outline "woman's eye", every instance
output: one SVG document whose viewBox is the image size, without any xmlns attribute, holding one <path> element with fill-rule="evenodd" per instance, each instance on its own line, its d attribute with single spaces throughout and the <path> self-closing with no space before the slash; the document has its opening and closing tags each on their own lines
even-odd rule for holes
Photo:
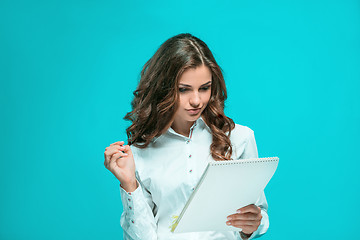
<svg viewBox="0 0 360 240">
<path fill-rule="evenodd" d="M 187 88 L 179 88 L 179 92 L 185 92 L 190 90 Z M 210 89 L 210 86 L 206 86 L 208 87 L 203 87 L 198 90 L 206 91 Z"/>
<path fill-rule="evenodd" d="M 179 92 L 184 92 L 188 90 L 185 88 L 179 88 Z"/>
<path fill-rule="evenodd" d="M 209 89 L 211 87 L 209 86 L 201 88 L 201 90 L 205 90 L 205 91 Z"/>
</svg>

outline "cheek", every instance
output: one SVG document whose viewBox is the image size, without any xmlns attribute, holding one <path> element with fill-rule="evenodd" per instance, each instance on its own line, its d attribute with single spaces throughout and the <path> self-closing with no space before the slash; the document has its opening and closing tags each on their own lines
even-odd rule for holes
<svg viewBox="0 0 360 240">
<path fill-rule="evenodd" d="M 206 105 L 209 101 L 211 96 L 211 91 L 208 91 L 208 92 L 205 97 L 204 100 L 205 103 L 206 101 Z"/>
<path fill-rule="evenodd" d="M 186 103 L 186 97 L 184 96 L 180 96 L 179 99 L 179 107 L 184 107 L 184 106 Z"/>
</svg>

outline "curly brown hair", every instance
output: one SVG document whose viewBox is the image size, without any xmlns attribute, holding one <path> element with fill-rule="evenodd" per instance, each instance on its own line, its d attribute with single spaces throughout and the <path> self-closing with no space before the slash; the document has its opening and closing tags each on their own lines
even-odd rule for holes
<svg viewBox="0 0 360 240">
<path fill-rule="evenodd" d="M 233 120 L 225 115 L 224 110 L 224 103 L 227 98 L 227 93 L 224 78 L 221 69 L 207 45 L 200 39 L 188 33 L 183 33 L 175 36 L 165 41 L 148 61 L 144 65 L 140 75 L 140 81 L 136 90 L 133 92 L 134 98 L 131 103 L 133 109 L 125 115 L 124 119 L 133 122 L 126 130 L 128 139 L 128 144 L 141 148 L 146 148 L 154 137 L 162 135 L 172 124 L 178 106 L 179 96 L 178 86 L 180 77 L 185 70 L 198 67 L 204 65 L 208 67 L 212 74 L 212 79 L 211 96 L 207 106 L 202 113 L 202 117 L 211 130 L 212 138 L 212 143 L 210 147 L 210 151 L 214 160 L 227 160 L 231 159 L 232 149 L 230 138 L 231 131 L 235 126 Z"/>
</svg>

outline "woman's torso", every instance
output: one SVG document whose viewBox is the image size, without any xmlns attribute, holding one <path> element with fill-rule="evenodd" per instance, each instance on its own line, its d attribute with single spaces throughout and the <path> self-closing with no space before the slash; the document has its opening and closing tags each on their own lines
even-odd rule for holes
<svg viewBox="0 0 360 240">
<path fill-rule="evenodd" d="M 154 210 L 154 215 L 157 226 L 158 239 L 237 239 L 235 232 L 206 232 L 179 234 L 171 233 L 170 230 L 175 220 L 180 214 L 188 199 L 193 191 L 209 161 L 214 161 L 211 156 L 210 151 L 210 145 L 212 141 L 212 136 L 210 130 L 200 117 L 192 126 L 189 137 L 178 134 L 171 128 L 158 138 L 155 138 L 148 147 L 143 149 L 132 146 L 137 171 L 139 177 L 147 191 L 151 193 L 152 200 L 156 206 Z M 247 127 L 236 124 L 235 128 L 231 134 L 231 139 L 233 147 L 233 159 L 240 158 L 247 142 L 248 132 L 252 131 Z"/>
</svg>

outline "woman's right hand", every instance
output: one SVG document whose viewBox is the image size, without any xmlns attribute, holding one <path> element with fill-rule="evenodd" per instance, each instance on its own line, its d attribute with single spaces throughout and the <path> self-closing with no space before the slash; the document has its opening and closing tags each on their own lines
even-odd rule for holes
<svg viewBox="0 0 360 240">
<path fill-rule="evenodd" d="M 107 169 L 113 173 L 115 177 L 119 180 L 123 189 L 128 192 L 132 192 L 136 190 L 137 186 L 137 182 L 135 176 L 135 164 L 133 156 L 131 149 L 129 145 L 123 145 L 125 141 L 121 141 L 110 144 L 105 150 L 104 155 L 105 159 L 104 164 Z"/>
</svg>

